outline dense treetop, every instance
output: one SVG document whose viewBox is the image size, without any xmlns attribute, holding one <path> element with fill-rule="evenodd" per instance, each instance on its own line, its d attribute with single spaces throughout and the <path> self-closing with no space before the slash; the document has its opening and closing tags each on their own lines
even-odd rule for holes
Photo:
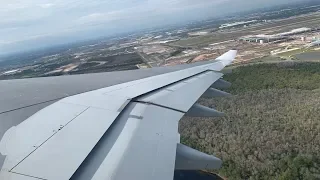
<svg viewBox="0 0 320 180">
<path fill-rule="evenodd" d="M 320 126 L 320 63 L 300 63 L 298 64 L 264 64 L 245 66 L 234 69 L 233 73 L 225 75 L 225 79 L 232 83 L 232 88 L 228 89 L 234 96 L 226 98 L 202 99 L 198 102 L 204 105 L 225 112 L 226 116 L 222 118 L 193 118 L 185 117 L 180 123 L 180 131 L 182 138 L 182 142 L 209 154 L 213 154 L 222 159 L 224 163 L 222 168 L 217 172 L 230 179 L 278 179 L 282 180 L 301 179 L 320 179 Z"/>
</svg>

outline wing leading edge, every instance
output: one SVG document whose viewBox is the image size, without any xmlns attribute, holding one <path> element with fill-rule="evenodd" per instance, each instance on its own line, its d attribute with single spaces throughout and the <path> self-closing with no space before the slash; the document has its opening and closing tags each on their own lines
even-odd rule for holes
<svg viewBox="0 0 320 180">
<path fill-rule="evenodd" d="M 178 122 L 185 114 L 191 116 L 221 116 L 223 113 L 194 103 L 202 96 L 223 96 L 230 95 L 214 88 L 229 87 L 231 85 L 227 82 L 220 79 L 223 75 L 220 71 L 234 60 L 237 51 L 231 50 L 211 63 L 117 85 L 88 92 L 64 98 L 41 110 L 17 126 L 8 130 L 0 143 L 0 151 L 6 158 L 0 177 L 4 179 L 18 180 L 33 179 L 60 180 L 69 179 L 85 180 L 120 179 L 173 179 L 174 169 L 215 169 L 221 166 L 221 160 L 213 156 L 202 153 L 180 144 L 180 136 L 178 132 Z"/>
</svg>

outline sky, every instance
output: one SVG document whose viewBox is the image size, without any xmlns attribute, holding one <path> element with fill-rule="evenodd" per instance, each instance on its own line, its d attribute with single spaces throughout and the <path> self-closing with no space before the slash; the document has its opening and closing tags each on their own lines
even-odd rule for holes
<svg viewBox="0 0 320 180">
<path fill-rule="evenodd" d="M 115 34 L 135 31 L 154 27 L 165 26 L 171 24 L 206 19 L 209 17 L 222 16 L 230 13 L 292 2 L 302 2 L 306 0 L 0 0 L 0 55 L 3 54 L 22 51 L 58 44 L 71 42 Z"/>
</svg>

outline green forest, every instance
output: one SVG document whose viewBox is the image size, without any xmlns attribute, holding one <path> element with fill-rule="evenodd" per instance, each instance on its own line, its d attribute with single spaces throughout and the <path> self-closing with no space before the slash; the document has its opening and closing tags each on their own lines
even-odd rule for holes
<svg viewBox="0 0 320 180">
<path fill-rule="evenodd" d="M 179 130 L 181 135 L 181 142 L 206 153 L 215 155 L 223 160 L 223 167 L 215 172 L 229 180 L 248 179 L 248 180 L 261 179 L 269 180 L 274 179 L 284 180 L 301 179 L 311 180 L 320 178 L 320 63 L 297 63 L 281 64 L 260 64 L 238 67 L 233 69 L 233 73 L 224 75 L 224 79 L 232 83 L 232 87 L 226 91 L 233 93 L 233 97 L 205 99 L 200 99 L 199 103 L 226 113 L 226 117 L 218 118 L 196 118 L 184 117 L 180 122 Z"/>
</svg>

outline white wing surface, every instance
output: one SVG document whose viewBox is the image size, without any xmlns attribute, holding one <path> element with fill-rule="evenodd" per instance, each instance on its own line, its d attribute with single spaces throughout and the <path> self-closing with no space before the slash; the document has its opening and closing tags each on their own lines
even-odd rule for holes
<svg viewBox="0 0 320 180">
<path fill-rule="evenodd" d="M 228 82 L 222 80 L 223 73 L 218 72 L 234 60 L 237 51 L 231 50 L 211 63 L 116 85 L 64 98 L 42 109 L 17 126 L 13 127 L 6 132 L 0 143 L 0 151 L 6 158 L 0 174 L 0 179 L 9 180 L 91 180 L 122 180 L 126 179 L 143 180 L 157 179 L 162 180 L 173 179 L 174 169 L 215 169 L 221 166 L 221 160 L 213 156 L 205 154 L 180 144 L 180 136 L 178 132 L 178 122 L 185 114 L 189 116 L 223 116 L 222 112 L 199 105 L 194 103 L 203 95 L 209 97 L 230 95 L 217 89 L 231 86 Z"/>
</svg>

